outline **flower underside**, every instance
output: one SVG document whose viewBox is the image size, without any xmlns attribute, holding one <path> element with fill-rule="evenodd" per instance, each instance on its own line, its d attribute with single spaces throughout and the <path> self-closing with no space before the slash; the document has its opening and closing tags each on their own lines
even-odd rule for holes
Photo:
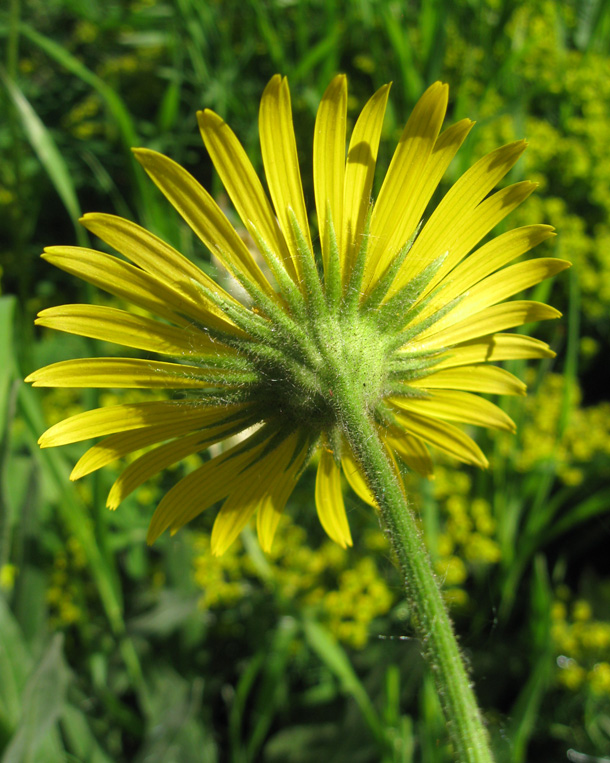
<svg viewBox="0 0 610 763">
<path fill-rule="evenodd" d="M 347 396 L 369 415 L 400 480 L 399 461 L 424 476 L 433 473 L 428 444 L 466 463 L 487 466 L 482 450 L 455 423 L 514 431 L 514 423 L 500 408 L 479 394 L 525 394 L 525 385 L 491 361 L 553 356 L 548 345 L 523 335 L 502 332 L 529 322 L 558 317 L 559 313 L 545 304 L 508 298 L 564 269 L 569 263 L 548 257 L 511 264 L 554 233 L 548 225 L 532 225 L 507 232 L 480 245 L 490 231 L 534 190 L 535 184 L 523 181 L 491 193 L 526 148 L 523 140 L 504 146 L 480 160 L 457 181 L 424 224 L 420 223 L 435 189 L 473 124 L 466 119 L 441 132 L 448 96 L 447 86 L 437 82 L 424 93 L 407 123 L 375 203 L 369 202 L 388 88 L 383 86 L 369 101 L 356 122 L 346 156 L 347 84 L 342 74 L 331 82 L 318 109 L 314 143 L 314 186 L 321 252 L 314 252 L 300 178 L 287 81 L 274 76 L 262 96 L 259 127 L 270 201 L 238 140 L 221 118 L 209 110 L 197 114 L 205 145 L 253 244 L 250 250 L 210 196 L 183 168 L 159 153 L 139 148 L 134 155 L 178 212 L 248 296 L 241 302 L 167 244 L 130 221 L 109 215 L 88 213 L 82 220 L 85 227 L 126 259 L 78 247 L 50 247 L 43 256 L 55 265 L 138 307 L 145 315 L 103 306 L 67 305 L 41 311 L 37 324 L 171 357 L 173 361 L 110 358 L 66 361 L 43 368 L 27 377 L 37 386 L 122 387 L 174 390 L 175 399 L 97 409 L 63 420 L 41 436 L 42 447 L 102 437 L 78 462 L 71 476 L 76 479 L 131 453 L 143 451 L 122 473 L 109 492 L 111 509 L 151 476 L 187 457 L 242 433 L 238 441 L 175 484 L 156 509 L 148 535 L 151 543 L 168 527 L 174 532 L 217 501 L 224 501 L 211 534 L 214 553 L 221 554 L 255 513 L 262 547 L 269 550 L 282 510 L 302 470 L 317 449 L 316 507 L 327 534 L 342 546 L 352 545 L 341 486 L 341 472 L 364 501 L 376 505 L 346 431 L 344 413 Z"/>
</svg>

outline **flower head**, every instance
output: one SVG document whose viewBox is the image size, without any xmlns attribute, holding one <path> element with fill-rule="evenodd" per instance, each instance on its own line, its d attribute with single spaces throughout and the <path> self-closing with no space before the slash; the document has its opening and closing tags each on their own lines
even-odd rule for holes
<svg viewBox="0 0 610 763">
<path fill-rule="evenodd" d="M 274 76 L 262 95 L 259 124 L 262 155 L 270 200 L 239 141 L 221 117 L 208 110 L 197 114 L 203 140 L 228 194 L 254 245 L 250 249 L 206 190 L 184 168 L 157 152 L 139 148 L 134 154 L 151 178 L 221 265 L 244 288 L 246 299 L 236 298 L 169 245 L 130 221 L 107 214 L 85 214 L 82 225 L 124 257 L 77 247 L 49 247 L 43 256 L 51 263 L 138 307 L 138 314 L 107 306 L 67 305 L 41 311 L 37 324 L 114 343 L 174 359 L 95 358 L 54 363 L 27 377 L 36 386 L 171 389 L 173 398 L 101 408 L 73 416 L 51 427 L 39 440 L 43 447 L 102 437 L 75 465 L 73 480 L 136 451 L 145 451 L 122 472 L 109 493 L 108 504 L 112 509 L 147 479 L 175 463 L 233 437 L 231 445 L 180 480 L 162 499 L 149 526 L 150 543 L 169 527 L 173 533 L 216 502 L 223 501 L 212 531 L 212 551 L 222 554 L 255 513 L 261 545 L 269 550 L 282 512 L 298 478 L 315 451 L 319 450 L 315 494 L 318 517 L 329 536 L 343 546 L 352 544 L 341 488 L 341 472 L 364 501 L 376 503 L 346 433 L 340 401 L 347 393 L 368 414 L 399 476 L 398 460 L 424 476 L 433 473 L 429 445 L 469 464 L 488 465 L 478 445 L 454 423 L 514 431 L 514 423 L 500 408 L 478 394 L 524 394 L 525 385 L 492 361 L 553 356 L 547 345 L 522 334 L 500 333 L 526 323 L 560 316 L 554 308 L 535 302 L 505 300 L 569 266 L 565 261 L 547 258 L 513 262 L 554 233 L 548 225 L 520 227 L 480 244 L 491 230 L 536 188 L 526 180 L 491 193 L 526 149 L 523 140 L 501 147 L 480 160 L 459 179 L 431 213 L 427 206 L 473 123 L 465 118 L 442 132 L 449 87 L 437 82 L 422 95 L 406 124 L 375 204 L 369 201 L 389 85 L 377 90 L 357 119 L 346 154 L 347 83 L 341 74 L 329 84 L 316 115 L 313 156 L 314 185 L 320 254 L 316 255 L 302 188 L 287 80 Z"/>
</svg>

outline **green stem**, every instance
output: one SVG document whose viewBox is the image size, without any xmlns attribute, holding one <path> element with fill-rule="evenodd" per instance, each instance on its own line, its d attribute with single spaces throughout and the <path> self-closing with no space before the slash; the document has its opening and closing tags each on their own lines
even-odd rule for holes
<svg viewBox="0 0 610 763">
<path fill-rule="evenodd" d="M 378 502 L 385 530 L 399 562 L 415 626 L 419 633 L 425 657 L 430 667 L 444 712 L 449 733 L 455 749 L 455 760 L 460 763 L 492 763 L 493 759 L 486 731 L 442 595 L 436 580 L 422 536 L 414 515 L 408 506 L 406 500 L 373 422 L 367 412 L 359 390 L 354 390 L 350 380 L 341 375 L 334 389 L 334 397 L 345 434 L 365 473 Z"/>
</svg>

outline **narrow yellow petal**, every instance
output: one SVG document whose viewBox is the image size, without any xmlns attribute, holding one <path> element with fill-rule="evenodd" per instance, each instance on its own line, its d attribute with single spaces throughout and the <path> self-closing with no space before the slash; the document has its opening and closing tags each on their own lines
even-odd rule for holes
<svg viewBox="0 0 610 763">
<path fill-rule="evenodd" d="M 533 225 L 519 228 L 509 231 L 493 239 L 481 247 L 464 260 L 443 279 L 443 287 L 436 298 L 432 299 L 429 306 L 422 312 L 422 316 L 435 311 L 441 304 L 445 304 L 460 295 L 485 278 L 532 249 L 540 243 L 556 235 L 552 226 L 544 225 Z"/>
<path fill-rule="evenodd" d="M 435 330 L 440 331 L 478 313 L 491 305 L 498 303 L 572 266 L 568 261 L 551 258 L 541 258 L 526 261 L 505 268 L 489 276 L 473 286 L 455 308 L 435 324 Z M 430 309 L 428 308 L 421 314 L 421 319 L 425 318 Z"/>
<path fill-rule="evenodd" d="M 444 131 L 437 140 L 422 177 L 422 184 L 415 196 L 415 204 L 411 216 L 412 220 L 408 227 L 412 232 L 402 240 L 400 246 L 404 245 L 416 229 L 434 192 L 437 188 L 448 166 L 472 128 L 474 124 L 470 119 L 464 119 Z M 387 299 L 396 291 L 402 281 L 398 280 L 396 285 L 390 289 Z M 379 278 L 383 271 L 381 264 L 376 269 L 375 277 Z M 389 260 L 384 258 L 384 267 L 389 264 Z M 385 256 L 382 250 L 379 255 Z"/>
<path fill-rule="evenodd" d="M 468 213 L 464 217 L 452 232 L 446 248 L 447 256 L 438 272 L 423 292 L 423 297 L 428 294 L 444 276 L 448 272 L 453 268 L 499 223 L 515 209 L 537 188 L 537 184 L 529 181 L 524 181 L 502 189 L 486 199 Z"/>
<path fill-rule="evenodd" d="M 55 266 L 111 294 L 179 325 L 186 326 L 190 322 L 185 316 L 205 321 L 208 313 L 197 309 L 191 302 L 160 279 L 145 272 L 141 269 L 108 254 L 78 247 L 48 247 L 41 257 Z"/>
<path fill-rule="evenodd" d="M 324 269 L 327 273 L 330 248 L 328 214 L 330 212 L 340 252 L 342 245 L 341 241 L 343 222 L 343 207 L 346 147 L 347 80 L 345 75 L 338 75 L 331 82 L 324 94 L 318 109 L 315 126 L 313 148 L 313 166 L 314 190 Z"/>
<path fill-rule="evenodd" d="M 269 549 L 283 508 L 294 486 L 294 472 L 287 473 L 288 465 L 295 454 L 295 450 L 298 440 L 298 433 L 294 432 L 269 453 L 258 459 L 234 480 L 231 490 L 214 523 L 211 539 L 211 551 L 216 556 L 222 555 L 234 541 L 256 511 L 264 510 L 260 537 L 263 548 Z"/>
<path fill-rule="evenodd" d="M 234 354 L 232 349 L 212 340 L 208 333 L 189 327 L 177 328 L 112 307 L 76 304 L 48 308 L 39 313 L 35 323 L 42 326 L 69 333 L 115 343 L 124 346 L 182 358 Z"/>
<path fill-rule="evenodd" d="M 76 480 L 113 462 L 129 454 L 167 440 L 175 439 L 196 430 L 203 436 L 203 428 L 210 437 L 212 432 L 217 433 L 221 431 L 233 433 L 239 426 L 239 422 L 232 420 L 211 428 L 203 416 L 204 426 L 199 426 L 196 415 L 188 418 L 175 418 L 168 424 L 129 431 L 115 434 L 105 438 L 87 450 L 76 464 L 70 476 L 70 480 Z"/>
<path fill-rule="evenodd" d="M 162 154 L 146 149 L 135 149 L 134 153 L 137 159 L 158 187 L 209 250 L 220 260 L 230 273 L 237 272 L 247 277 L 273 299 L 278 297 L 252 257 L 249 251 L 222 211 L 206 190 L 181 166 Z"/>
<path fill-rule="evenodd" d="M 107 507 L 113 510 L 131 493 L 155 475 L 160 473 L 170 466 L 179 462 L 191 455 L 196 454 L 227 437 L 227 426 L 222 426 L 209 429 L 204 432 L 195 432 L 159 446 L 139 457 L 135 460 L 124 470 L 111 487 L 107 500 Z"/>
<path fill-rule="evenodd" d="M 313 250 L 299 167 L 296 142 L 293 125 L 289 90 L 287 80 L 275 74 L 266 87 L 261 98 L 259 117 L 259 130 L 262 154 L 266 177 L 274 207 L 292 256 L 296 272 L 301 275 L 301 266 L 297 243 L 290 219 L 291 210 L 309 246 Z"/>
<path fill-rule="evenodd" d="M 412 412 L 400 412 L 396 411 L 396 418 L 400 426 L 404 428 L 406 432 L 446 452 L 462 462 L 475 465 L 487 469 L 488 462 L 482 451 L 474 441 L 458 428 L 444 421 Z"/>
<path fill-rule="evenodd" d="M 364 502 L 373 507 L 377 508 L 377 504 L 372 492 L 368 485 L 360 467 L 346 441 L 344 441 L 342 451 L 341 461 L 343 472 L 351 488 Z"/>
<path fill-rule="evenodd" d="M 379 276 L 405 243 L 413 234 L 429 198 L 424 198 L 422 191 L 427 185 L 428 163 L 439 134 L 445 116 L 448 100 L 448 86 L 437 81 L 426 90 L 415 106 L 403 131 L 379 194 L 371 220 L 371 241 L 368 253 L 364 285 L 366 289 L 373 281 L 376 272 Z M 430 196 L 435 189 L 428 186 L 427 190 Z"/>
<path fill-rule="evenodd" d="M 370 203 L 370 198 L 380 138 L 390 86 L 385 84 L 369 100 L 362 111 L 353 130 L 349 146 L 346 164 L 344 190 L 344 216 L 341 253 L 343 279 L 345 285 L 351 271 L 355 257 L 361 245 L 361 239 Z"/>
<path fill-rule="evenodd" d="M 394 284 L 389 296 L 409 281 L 431 262 L 448 253 L 442 272 L 446 272 L 458 262 L 480 239 L 490 229 L 535 188 L 535 184 L 528 183 L 505 189 L 484 202 L 485 197 L 514 165 L 525 149 L 526 141 L 517 141 L 492 152 L 473 165 L 451 188 L 436 208 L 418 236 Z"/>
<path fill-rule="evenodd" d="M 296 485 L 296 478 L 303 466 L 308 452 L 307 447 L 303 446 L 300 451 L 289 466 L 284 466 L 284 471 L 276 476 L 267 494 L 263 499 L 257 511 L 257 531 L 260 544 L 263 551 L 270 552 L 277 527 L 287 501 Z M 293 444 L 293 450 L 297 445 L 296 437 Z"/>
<path fill-rule="evenodd" d="M 102 213 L 87 213 L 79 221 L 87 230 L 146 271 L 171 284 L 175 284 L 192 279 L 198 281 L 207 286 L 216 286 L 216 283 L 191 261 L 168 244 L 141 226 L 118 216 Z"/>
<path fill-rule="evenodd" d="M 464 306 L 458 305 L 456 312 L 463 310 L 465 315 L 483 309 L 491 304 L 496 304 L 572 266 L 569 261 L 553 258 L 540 258 L 525 261 L 502 269 L 484 279 L 470 289 L 463 302 Z"/>
<path fill-rule="evenodd" d="M 268 439 L 257 446 L 249 449 L 247 443 L 241 442 L 229 450 L 205 463 L 172 487 L 157 506 L 148 529 L 147 542 L 151 545 L 168 527 L 174 532 L 192 520 L 205 510 L 228 495 L 230 491 L 244 483 L 244 470 L 251 477 L 246 468 L 256 460 L 267 445 Z"/>
<path fill-rule="evenodd" d="M 504 369 L 495 366 L 485 365 L 475 365 L 446 369 L 434 372 L 423 378 L 409 382 L 409 386 L 421 389 L 453 389 L 490 394 L 513 395 L 526 395 L 526 385 L 513 375 Z"/>
<path fill-rule="evenodd" d="M 392 397 L 389 402 L 401 410 L 410 411 L 435 418 L 467 424 L 508 431 L 512 433 L 516 432 L 516 426 L 511 418 L 496 405 L 485 399 L 467 392 L 448 390 L 436 390 L 424 398 Z"/>
<path fill-rule="evenodd" d="M 226 300 L 235 301 L 231 295 L 219 287 L 217 283 L 189 260 L 169 245 L 145 229 L 132 222 L 113 215 L 98 213 L 88 213 L 79 220 L 89 231 L 137 265 L 187 298 L 192 290 L 191 283 L 195 282 L 222 295 Z M 236 329 L 231 322 L 215 305 L 208 301 L 202 292 L 198 291 L 194 300 L 195 306 L 207 325 L 234 333 Z"/>
<path fill-rule="evenodd" d="M 383 436 L 384 443 L 389 450 L 397 454 L 406 465 L 424 477 L 431 477 L 433 474 L 433 463 L 429 453 L 425 444 L 422 440 L 404 432 L 394 435 L 386 433 Z"/>
<path fill-rule="evenodd" d="M 510 302 L 494 305 L 459 323 L 444 330 L 436 332 L 434 326 L 420 334 L 414 342 L 407 345 L 402 349 L 409 350 L 430 351 L 447 347 L 528 323 L 557 318 L 561 317 L 561 313 L 549 305 L 525 300 L 516 300 Z"/>
<path fill-rule="evenodd" d="M 245 410 L 245 405 L 239 404 L 220 408 L 182 400 L 168 400 L 140 403 L 124 404 L 99 408 L 77 414 L 61 421 L 49 428 L 39 439 L 39 446 L 44 447 L 53 447 L 132 430 L 173 425 L 181 426 L 181 422 L 187 422 L 194 428 L 218 423 L 228 417 Z"/>
<path fill-rule="evenodd" d="M 445 356 L 435 367 L 435 369 L 447 368 L 480 363 L 508 360 L 555 357 L 556 353 L 544 342 L 524 335 L 516 334 L 503 334 L 499 333 L 483 337 L 453 348 Z"/>
<path fill-rule="evenodd" d="M 329 451 L 323 448 L 317 470 L 315 493 L 315 499 L 318 516 L 323 528 L 330 538 L 343 548 L 353 545 L 346 513 L 341 485 L 340 469 L 337 465 L 333 456 Z"/>
<path fill-rule="evenodd" d="M 215 386 L 228 386 L 222 380 L 224 372 L 217 369 L 203 369 L 194 366 L 157 361 L 125 358 L 91 358 L 62 361 L 49 365 L 30 374 L 25 380 L 36 387 L 105 388 L 188 389 Z M 201 378 L 202 373 L 219 378 L 213 385 L 210 381 Z"/>
<path fill-rule="evenodd" d="M 214 522 L 211 538 L 211 548 L 213 556 L 221 556 L 235 540 L 256 512 L 263 497 L 261 491 L 254 492 L 251 481 L 253 476 L 248 469 L 246 475 L 251 479 L 240 479 L 233 488 L 231 494 L 225 501 Z"/>
<path fill-rule="evenodd" d="M 245 226 L 251 230 L 252 225 L 269 246 L 278 256 L 293 279 L 297 275 L 283 235 L 279 228 L 273 210 L 260 181 L 243 147 L 229 126 L 215 113 L 207 109 L 197 113 L 198 122 L 203 140 L 223 184 Z"/>
</svg>

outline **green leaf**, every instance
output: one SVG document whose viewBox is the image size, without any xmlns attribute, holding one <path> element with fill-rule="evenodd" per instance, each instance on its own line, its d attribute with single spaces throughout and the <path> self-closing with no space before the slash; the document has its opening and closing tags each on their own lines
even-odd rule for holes
<svg viewBox="0 0 610 763">
<path fill-rule="evenodd" d="M 113 763 L 113 759 L 108 756 L 99 745 L 90 727 L 88 718 L 85 714 L 72 705 L 66 705 L 61 716 L 61 726 L 66 742 L 66 746 L 78 761 L 87 761 L 87 763 Z M 75 760 L 64 753 L 64 759 L 68 761 Z"/>
<path fill-rule="evenodd" d="M 18 723 L 21 711 L 21 697 L 31 666 L 32 661 L 19 626 L 4 598 L 0 596 L 0 677 L 0 726 L 10 729 L 14 729 Z"/>
<path fill-rule="evenodd" d="M 381 743 L 385 743 L 383 726 L 371 701 L 364 687 L 355 672 L 344 649 L 333 639 L 326 629 L 312 620 L 305 620 L 303 624 L 305 637 L 308 644 L 339 681 L 343 691 L 354 699 L 374 736 Z"/>
<path fill-rule="evenodd" d="M 88 243 L 87 233 L 77 223 L 81 213 L 76 192 L 69 170 L 53 138 L 19 87 L 6 74 L 3 69 L 0 69 L 0 77 L 18 114 L 26 135 L 33 149 L 52 182 L 66 209 L 74 225 L 77 239 L 82 247 Z"/>
<path fill-rule="evenodd" d="M 2 763 L 26 763 L 37 760 L 37 751 L 46 736 L 60 717 L 65 699 L 66 692 L 70 679 L 69 672 L 63 657 L 63 634 L 56 634 L 27 682 L 23 694 L 21 719 L 14 735 L 2 759 Z"/>
<path fill-rule="evenodd" d="M 169 761 L 178 761 L 184 763 L 217 762 L 218 752 L 211 733 L 201 722 L 201 709 L 203 693 L 203 680 L 199 678 L 189 682 L 166 667 L 154 672 L 151 680 L 147 687 L 147 735 L 143 746 L 134 763 L 165 763 Z"/>
<path fill-rule="evenodd" d="M 256 721 L 248 743 L 248 760 L 254 760 L 268 735 L 271 725 L 280 706 L 280 698 L 285 695 L 287 688 L 285 677 L 286 667 L 293 650 L 297 632 L 296 622 L 291 618 L 284 618 L 280 623 L 274 634 L 271 644 L 261 670 L 260 687 L 257 693 L 254 708 Z"/>
<path fill-rule="evenodd" d="M 13 352 L 13 328 L 15 312 L 17 302 L 15 297 L 11 295 L 0 297 L 0 443 L 4 438 L 7 425 L 7 409 L 10 386 L 15 377 L 15 366 Z"/>
</svg>

